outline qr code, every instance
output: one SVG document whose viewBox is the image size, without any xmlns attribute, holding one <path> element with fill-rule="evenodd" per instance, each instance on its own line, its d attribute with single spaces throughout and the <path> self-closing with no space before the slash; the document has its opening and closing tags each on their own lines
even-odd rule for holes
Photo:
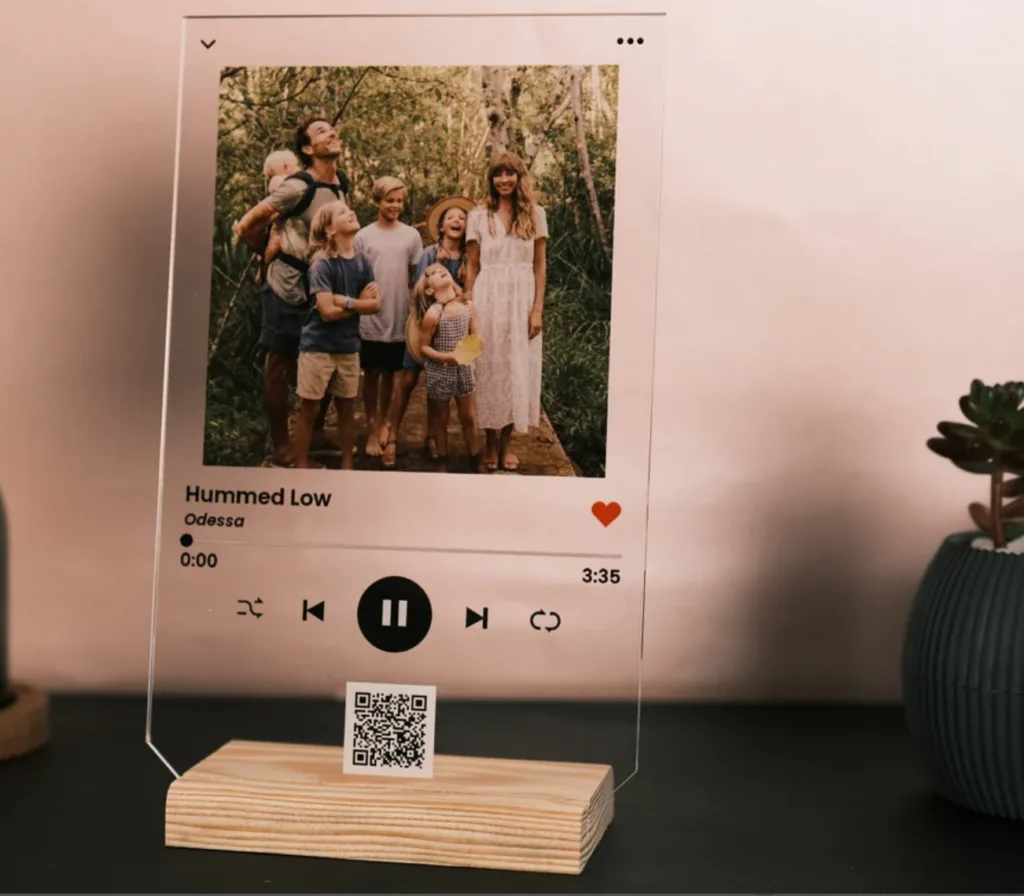
<svg viewBox="0 0 1024 896">
<path fill-rule="evenodd" d="M 434 686 L 349 682 L 346 691 L 344 770 L 345 774 L 370 774 L 403 777 L 433 777 L 434 725 L 436 690 Z"/>
</svg>

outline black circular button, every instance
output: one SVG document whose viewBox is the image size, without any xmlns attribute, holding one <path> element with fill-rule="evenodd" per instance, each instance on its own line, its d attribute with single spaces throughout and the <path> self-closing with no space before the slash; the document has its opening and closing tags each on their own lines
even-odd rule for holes
<svg viewBox="0 0 1024 896">
<path fill-rule="evenodd" d="M 361 597 L 357 611 L 358 626 L 366 640 L 379 650 L 395 653 L 408 651 L 421 643 L 428 633 L 432 622 L 432 608 L 428 596 L 418 584 L 404 577 L 392 576 L 380 579 L 369 586 Z"/>
</svg>

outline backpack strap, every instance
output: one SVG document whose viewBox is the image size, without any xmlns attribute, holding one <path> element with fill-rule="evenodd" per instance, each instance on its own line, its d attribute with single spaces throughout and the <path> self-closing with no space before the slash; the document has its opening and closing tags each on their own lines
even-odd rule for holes
<svg viewBox="0 0 1024 896">
<path fill-rule="evenodd" d="M 340 199 L 347 193 L 348 185 L 347 177 L 343 173 L 338 172 L 340 184 L 331 184 L 316 180 L 308 170 L 303 170 L 291 175 L 286 179 L 296 179 L 302 181 L 306 186 L 305 192 L 296 205 L 281 217 L 283 218 L 299 217 L 309 208 L 318 189 L 322 187 L 329 189 L 334 193 L 335 197 Z"/>
<path fill-rule="evenodd" d="M 279 260 L 304 274 L 308 271 L 309 266 L 307 262 L 290 254 L 284 252 L 280 252 L 275 256 L 275 260 Z"/>
<path fill-rule="evenodd" d="M 337 198 L 341 198 L 347 191 L 348 182 L 343 173 L 339 172 L 339 184 L 330 184 L 316 180 L 308 170 L 303 170 L 291 175 L 287 179 L 296 179 L 302 181 L 306 186 L 304 193 L 296 205 L 286 213 L 282 214 L 282 219 L 301 216 L 310 206 L 319 188 L 323 187 L 331 190 Z M 309 265 L 307 261 L 282 251 L 274 258 L 300 272 L 303 276 L 303 282 L 308 294 L 308 273 Z"/>
<path fill-rule="evenodd" d="M 280 217 L 284 218 L 299 217 L 308 209 L 315 195 L 317 188 L 317 183 L 311 174 L 307 171 L 303 170 L 289 176 L 286 180 L 290 180 L 295 179 L 303 182 L 306 186 L 303 196 L 299 200 L 297 204 Z"/>
</svg>

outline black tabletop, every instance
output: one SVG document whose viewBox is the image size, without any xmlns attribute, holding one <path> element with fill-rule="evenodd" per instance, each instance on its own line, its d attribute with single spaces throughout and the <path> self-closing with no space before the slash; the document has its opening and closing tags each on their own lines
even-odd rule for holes
<svg viewBox="0 0 1024 896">
<path fill-rule="evenodd" d="M 63 697 L 54 699 L 52 742 L 37 754 L 0 763 L 0 888 L 7 892 L 633 892 L 957 892 L 1024 892 L 1024 823 L 989 818 L 952 806 L 933 794 L 907 736 L 900 708 L 644 705 L 640 774 L 617 793 L 615 821 L 580 877 L 175 849 L 163 847 L 163 804 L 172 777 L 144 743 L 145 700 L 137 698 Z M 205 736 L 245 736 L 249 719 L 271 715 L 301 738 L 308 707 L 300 701 L 196 701 L 180 701 L 177 712 L 203 717 Z M 521 721 L 500 734 L 513 739 L 562 709 L 525 704 L 502 707 Z M 618 708 L 598 705 L 578 709 L 582 737 L 602 731 Z M 445 710 L 449 719 L 480 710 L 456 705 Z"/>
</svg>

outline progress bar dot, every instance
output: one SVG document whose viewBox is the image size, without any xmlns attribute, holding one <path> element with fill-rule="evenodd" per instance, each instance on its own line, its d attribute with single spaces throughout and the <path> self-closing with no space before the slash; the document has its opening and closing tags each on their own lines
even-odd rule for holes
<svg viewBox="0 0 1024 896">
<path fill-rule="evenodd" d="M 180 544 L 184 547 L 188 547 L 192 545 L 193 541 L 193 535 L 186 533 L 180 536 Z"/>
</svg>

